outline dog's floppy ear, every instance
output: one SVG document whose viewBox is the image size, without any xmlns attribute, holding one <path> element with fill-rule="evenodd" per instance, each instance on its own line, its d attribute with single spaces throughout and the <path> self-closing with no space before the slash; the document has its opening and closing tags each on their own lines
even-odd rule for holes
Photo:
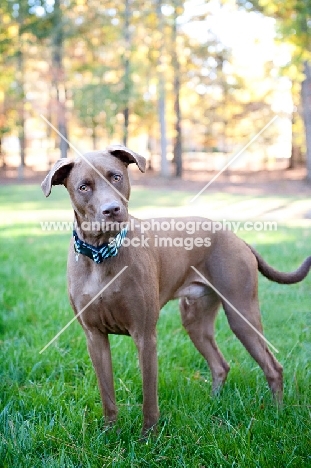
<svg viewBox="0 0 311 468">
<path fill-rule="evenodd" d="M 112 155 L 118 158 L 127 165 L 131 163 L 136 163 L 138 167 L 141 172 L 145 172 L 146 164 L 146 159 L 142 156 L 134 152 L 126 147 L 122 145 L 110 145 L 107 149 L 108 152 Z"/>
<path fill-rule="evenodd" d="M 58 160 L 42 182 L 41 187 L 46 197 L 50 196 L 52 185 L 59 185 L 63 184 L 65 179 L 68 175 L 74 164 L 74 159 L 63 158 Z"/>
</svg>

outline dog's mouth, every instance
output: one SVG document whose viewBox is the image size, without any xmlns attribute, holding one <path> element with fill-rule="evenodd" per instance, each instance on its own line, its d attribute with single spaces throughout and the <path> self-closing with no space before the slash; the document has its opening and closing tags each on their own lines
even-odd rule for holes
<svg viewBox="0 0 311 468">
<path fill-rule="evenodd" d="M 89 243 L 94 246 L 98 246 L 104 243 L 108 243 L 126 228 L 126 232 L 129 228 L 129 223 L 127 220 L 121 221 L 116 221 L 98 220 L 96 221 L 84 221 L 76 228 L 79 236 L 79 232 L 82 236 L 82 240 Z"/>
<path fill-rule="evenodd" d="M 101 217 L 99 216 L 92 220 L 88 219 L 89 220 L 83 222 L 81 226 L 82 230 L 86 233 L 89 232 L 92 234 L 117 234 L 128 225 L 128 215 L 124 213 L 124 214 L 107 218 L 108 217 Z"/>
<path fill-rule="evenodd" d="M 101 225 L 100 231 L 104 233 L 114 233 L 116 234 L 126 227 L 127 227 L 128 223 L 128 222 L 127 218 L 126 220 L 116 221 L 112 221 L 102 220 Z"/>
</svg>

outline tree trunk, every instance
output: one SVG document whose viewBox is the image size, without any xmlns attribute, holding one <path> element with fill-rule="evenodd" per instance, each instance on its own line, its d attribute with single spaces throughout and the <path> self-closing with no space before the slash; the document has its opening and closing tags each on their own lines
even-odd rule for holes
<svg viewBox="0 0 311 468">
<path fill-rule="evenodd" d="M 306 141 L 306 149 L 307 147 L 306 156 L 307 175 L 307 179 L 311 184 L 311 69 L 309 64 L 305 62 L 305 70 L 306 78 L 303 82 L 301 91 L 302 97 L 303 113 L 305 129 Z"/>
<path fill-rule="evenodd" d="M 181 120 L 180 97 L 180 65 L 178 57 L 177 44 L 177 8 L 175 4 L 174 12 L 173 33 L 173 45 L 172 62 L 174 70 L 174 99 L 175 121 L 175 132 L 174 147 L 173 152 L 174 154 L 175 172 L 176 177 L 182 177 L 182 135 Z"/>
<path fill-rule="evenodd" d="M 47 156 L 47 165 L 50 170 L 54 162 L 53 159 L 52 154 L 52 150 L 56 148 L 57 146 L 56 140 L 55 137 L 55 133 L 51 126 L 47 124 L 46 135 L 47 135 L 48 145 L 46 154 Z M 53 83 L 50 83 L 49 88 L 49 99 L 47 109 L 47 116 L 48 122 L 54 123 L 53 120 Z M 53 147 L 52 144 L 52 140 L 53 142 Z"/>
<path fill-rule="evenodd" d="M 17 73 L 18 95 L 19 99 L 18 108 L 18 135 L 20 147 L 20 164 L 18 172 L 18 178 L 23 180 L 24 176 L 24 170 L 26 162 L 25 159 L 25 102 L 24 69 L 24 59 L 22 39 L 21 31 L 21 27 L 23 20 L 20 14 L 18 18 L 19 26 L 18 34 L 19 36 L 19 50 L 17 54 Z"/>
<path fill-rule="evenodd" d="M 161 176 L 166 178 L 169 177 L 169 168 L 167 158 L 167 147 L 166 124 L 166 102 L 165 83 L 165 79 L 163 69 L 164 64 L 163 60 L 164 46 L 164 32 L 163 15 L 161 9 L 162 4 L 162 0 L 157 0 L 157 15 L 159 24 L 159 28 L 160 34 L 162 34 L 159 51 L 158 72 L 158 100 L 159 116 L 160 130 L 161 152 Z"/>
<path fill-rule="evenodd" d="M 60 137 L 59 143 L 61 158 L 66 158 L 67 156 L 68 145 L 64 138 L 69 139 L 68 138 L 66 112 L 66 93 L 63 60 L 63 31 L 62 14 L 60 0 L 55 0 L 54 7 L 54 28 L 52 42 L 53 49 L 52 56 L 53 80 L 54 90 L 55 88 L 56 99 L 58 130 L 63 137 Z"/>
<path fill-rule="evenodd" d="M 123 135 L 123 142 L 124 146 L 127 146 L 128 142 L 129 126 L 129 107 L 127 106 L 123 111 L 124 124 Z"/>
<path fill-rule="evenodd" d="M 302 150 L 301 146 L 302 145 L 297 142 L 297 135 L 295 129 L 295 125 L 297 121 L 298 115 L 299 115 L 297 110 L 298 104 L 298 102 L 296 106 L 295 100 L 296 96 L 292 93 L 292 98 L 294 105 L 293 112 L 292 110 L 291 127 L 291 152 L 289 160 L 287 170 L 291 170 L 302 164 Z"/>
<path fill-rule="evenodd" d="M 0 168 L 5 168 L 6 166 L 4 154 L 2 150 L 2 138 L 3 138 L 0 134 Z"/>
<path fill-rule="evenodd" d="M 125 0 L 124 27 L 125 54 L 124 61 L 124 100 L 123 119 L 124 117 L 123 126 L 123 143 L 126 147 L 128 143 L 129 125 L 129 117 L 130 113 L 129 108 L 130 84 L 130 52 L 131 48 L 130 29 L 130 0 Z"/>
<path fill-rule="evenodd" d="M 295 120 L 295 110 L 293 110 L 291 122 L 291 154 L 289 160 L 288 169 L 290 170 L 295 168 L 296 158 L 297 148 L 295 144 L 294 137 L 294 131 L 293 131 Z"/>
<path fill-rule="evenodd" d="M 95 120 L 93 118 L 92 121 L 92 142 L 93 150 L 95 151 L 97 148 L 97 131 L 96 133 L 97 128 L 97 124 Z"/>
</svg>

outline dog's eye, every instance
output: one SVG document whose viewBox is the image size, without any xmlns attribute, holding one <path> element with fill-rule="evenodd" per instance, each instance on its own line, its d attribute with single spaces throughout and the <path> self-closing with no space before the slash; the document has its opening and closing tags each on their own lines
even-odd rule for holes
<svg viewBox="0 0 311 468">
<path fill-rule="evenodd" d="M 121 180 L 122 176 L 118 174 L 114 174 L 112 177 L 112 180 L 115 182 L 119 182 Z"/>
<path fill-rule="evenodd" d="M 84 192 L 88 191 L 88 186 L 85 184 L 81 184 L 79 187 L 79 191 Z"/>
</svg>

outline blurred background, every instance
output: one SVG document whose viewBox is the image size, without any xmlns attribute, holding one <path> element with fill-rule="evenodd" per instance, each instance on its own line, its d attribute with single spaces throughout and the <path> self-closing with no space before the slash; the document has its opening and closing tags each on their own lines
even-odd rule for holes
<svg viewBox="0 0 311 468">
<path fill-rule="evenodd" d="M 80 151 L 104 148 L 107 144 L 122 143 L 147 156 L 149 170 L 164 177 L 190 177 L 193 171 L 206 177 L 207 173 L 219 170 L 277 115 L 277 119 L 230 165 L 230 172 L 276 171 L 299 168 L 299 178 L 311 180 L 310 130 L 311 118 L 311 90 L 309 65 L 310 53 L 311 1 L 223 0 L 125 0 L 121 2 L 105 0 L 2 0 L 0 7 L 0 181 L 27 178 L 37 171 L 46 171 L 57 158 L 76 155 L 59 136 L 53 126 Z"/>
</svg>

